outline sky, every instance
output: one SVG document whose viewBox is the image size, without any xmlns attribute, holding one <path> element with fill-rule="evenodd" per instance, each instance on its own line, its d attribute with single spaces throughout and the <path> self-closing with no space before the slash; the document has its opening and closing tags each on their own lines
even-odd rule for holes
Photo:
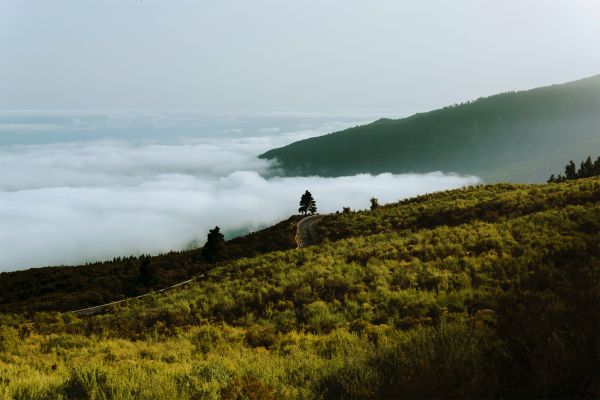
<svg viewBox="0 0 600 400">
<path fill-rule="evenodd" d="M 600 73 L 600 2 L 596 0 L 421 0 L 417 1 L 371 0 L 227 0 L 217 1 L 195 0 L 0 0 L 0 108 L 168 108 L 214 106 L 260 107 L 265 106 L 363 108 L 391 107 L 400 110 L 422 111 L 504 91 L 530 88 L 578 79 Z"/>
<path fill-rule="evenodd" d="M 504 91 L 526 89 L 600 74 L 600 0 L 422 0 L 409 2 L 394 0 L 167 0 L 0 0 L 0 222 L 0 271 L 61 264 L 71 265 L 123 256 L 165 252 L 201 245 L 209 229 L 218 224 L 228 233 L 264 227 L 296 214 L 299 197 L 307 188 L 313 193 L 322 214 L 348 207 L 366 209 L 372 196 L 385 203 L 420 194 L 480 183 L 479 178 L 438 171 L 420 175 L 359 175 L 339 178 L 274 176 L 275 162 L 256 159 L 257 155 L 272 148 L 386 117 L 400 117 Z"/>
</svg>

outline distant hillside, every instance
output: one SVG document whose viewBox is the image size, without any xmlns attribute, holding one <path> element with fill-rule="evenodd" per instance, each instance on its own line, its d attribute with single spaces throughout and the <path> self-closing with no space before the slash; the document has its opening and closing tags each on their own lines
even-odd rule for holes
<svg viewBox="0 0 600 400">
<path fill-rule="evenodd" d="M 285 175 L 307 175 L 340 176 L 361 173 L 396 173 L 440 171 L 479 175 L 487 182 L 509 181 L 520 182 L 541 182 L 563 166 L 566 159 L 581 159 L 600 150 L 600 75 L 582 80 L 525 91 L 505 93 L 397 120 L 381 119 L 370 124 L 293 143 L 287 146 L 271 150 L 258 157 L 266 159 L 278 159 Z"/>
</svg>

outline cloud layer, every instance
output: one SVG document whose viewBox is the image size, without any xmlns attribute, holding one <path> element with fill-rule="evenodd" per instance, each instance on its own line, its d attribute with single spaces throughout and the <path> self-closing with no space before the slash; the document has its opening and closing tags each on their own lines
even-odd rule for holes
<svg viewBox="0 0 600 400">
<path fill-rule="evenodd" d="M 296 213 L 300 195 L 307 189 L 312 192 L 322 213 L 333 212 L 347 206 L 357 209 L 368 208 L 370 197 L 375 196 L 383 203 L 418 194 L 478 183 L 477 177 L 462 177 L 437 173 L 422 175 L 361 175 L 337 178 L 309 177 L 268 177 L 269 162 L 255 158 L 264 150 L 333 129 L 332 124 L 286 131 L 271 125 L 267 128 L 256 129 L 256 135 L 248 136 L 235 132 L 169 141 L 99 140 L 74 142 L 0 146 L 0 271 L 52 265 L 69 265 L 133 254 L 152 254 L 185 248 L 191 243 L 203 241 L 209 228 L 219 225 L 226 231 L 253 230 L 276 222 Z"/>
</svg>

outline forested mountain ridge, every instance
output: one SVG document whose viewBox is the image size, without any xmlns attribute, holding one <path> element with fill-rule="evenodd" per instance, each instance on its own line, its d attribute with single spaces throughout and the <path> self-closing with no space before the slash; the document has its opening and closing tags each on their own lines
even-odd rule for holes
<svg viewBox="0 0 600 400">
<path fill-rule="evenodd" d="M 279 170 L 288 175 L 307 175 L 340 176 L 361 173 L 397 173 L 442 171 L 476 175 L 488 182 L 506 181 L 529 182 L 544 182 L 550 173 L 562 167 L 565 159 L 581 159 L 600 150 L 600 75 L 582 80 L 524 91 L 504 93 L 396 120 L 382 119 L 369 124 L 293 143 L 287 146 L 271 150 L 258 157 L 279 160 Z"/>
<path fill-rule="evenodd" d="M 367 211 L 346 212 L 325 217 L 320 224 L 321 243 L 310 247 L 271 252 L 226 261 L 208 270 L 204 278 L 184 288 L 119 305 L 102 315 L 80 318 L 68 313 L 0 314 L 0 398 L 48 399 L 115 398 L 193 399 L 198 398 L 316 399 L 333 398 L 597 398 L 600 394 L 600 217 L 600 177 L 593 177 L 541 185 L 511 184 L 483 185 L 415 197 Z"/>
</svg>

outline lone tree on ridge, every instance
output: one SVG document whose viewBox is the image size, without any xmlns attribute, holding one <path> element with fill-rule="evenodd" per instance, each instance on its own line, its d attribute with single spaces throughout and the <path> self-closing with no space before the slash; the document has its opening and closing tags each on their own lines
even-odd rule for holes
<svg viewBox="0 0 600 400">
<path fill-rule="evenodd" d="M 375 210 L 380 207 L 380 205 L 378 199 L 374 197 L 373 196 L 370 200 L 371 205 L 370 208 L 371 210 Z"/>
<path fill-rule="evenodd" d="M 303 215 L 307 215 L 308 213 L 313 214 L 317 213 L 317 208 L 316 203 L 311 193 L 307 190 L 306 190 L 304 194 L 301 197 L 300 204 L 299 202 L 300 208 L 299 206 L 298 212 L 302 213 Z"/>
<path fill-rule="evenodd" d="M 207 240 L 202 250 L 202 255 L 207 262 L 213 263 L 225 259 L 225 244 L 224 235 L 220 231 L 220 229 L 217 225 L 215 228 L 210 230 L 207 236 Z"/>
</svg>

